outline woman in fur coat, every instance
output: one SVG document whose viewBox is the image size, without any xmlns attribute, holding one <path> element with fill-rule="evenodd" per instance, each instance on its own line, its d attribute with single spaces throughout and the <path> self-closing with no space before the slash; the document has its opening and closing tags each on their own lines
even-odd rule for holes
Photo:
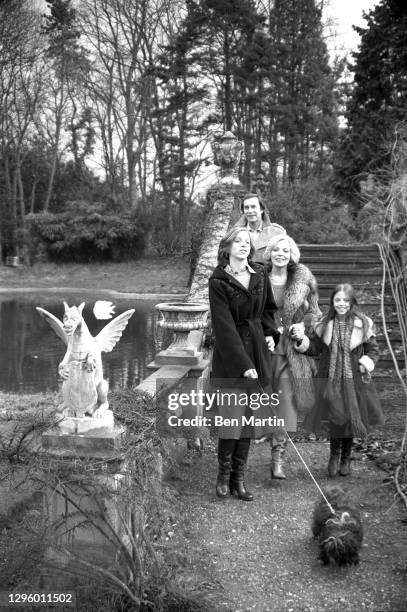
<svg viewBox="0 0 407 612">
<path fill-rule="evenodd" d="M 295 351 L 291 339 L 291 332 L 296 329 L 312 328 L 321 315 L 318 303 L 317 282 L 309 268 L 299 263 L 300 255 L 299 249 L 293 239 L 285 234 L 275 235 L 270 241 L 265 253 L 265 261 L 269 266 L 269 277 L 274 299 L 278 308 L 278 325 L 282 334 L 279 344 L 272 354 L 273 378 L 273 388 L 279 391 L 279 405 L 278 416 L 284 418 L 286 431 L 297 431 L 297 411 L 310 411 L 315 399 L 313 381 L 315 366 L 312 359 Z M 285 479 L 283 468 L 283 457 L 286 441 L 284 434 L 275 432 L 271 439 L 271 478 Z"/>
<path fill-rule="evenodd" d="M 320 355 L 320 363 L 317 378 L 317 401 L 314 408 L 306 420 L 306 428 L 311 431 L 318 431 L 324 421 L 329 427 L 331 452 L 328 467 L 328 473 L 330 477 L 336 476 L 338 472 L 344 477 L 350 474 L 350 459 L 353 437 L 366 437 L 369 425 L 383 425 L 384 418 L 377 392 L 371 380 L 371 375 L 379 356 L 378 347 L 373 330 L 373 321 L 362 313 L 358 307 L 352 286 L 348 284 L 341 284 L 336 286 L 331 296 L 329 312 L 316 327 L 314 333 L 309 336 L 300 329 L 294 331 L 293 336 L 295 350 L 310 355 Z"/>
</svg>

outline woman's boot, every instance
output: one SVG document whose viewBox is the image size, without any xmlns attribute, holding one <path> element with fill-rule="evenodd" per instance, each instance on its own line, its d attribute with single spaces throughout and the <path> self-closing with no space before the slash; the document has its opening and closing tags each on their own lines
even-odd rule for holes
<svg viewBox="0 0 407 612">
<path fill-rule="evenodd" d="M 330 456 L 328 466 L 328 475 L 332 478 L 338 475 L 339 462 L 341 453 L 341 447 L 342 439 L 338 438 L 334 438 L 330 437 Z"/>
<path fill-rule="evenodd" d="M 278 479 L 282 480 L 287 478 L 286 477 L 283 471 L 283 460 L 285 449 L 285 442 L 281 442 L 275 443 L 272 439 L 271 458 L 271 479 Z"/>
<path fill-rule="evenodd" d="M 218 444 L 218 475 L 216 485 L 216 495 L 221 498 L 225 498 L 229 496 L 229 483 L 232 466 L 232 457 L 237 441 L 233 439 L 219 439 Z"/>
<path fill-rule="evenodd" d="M 240 499 L 244 501 L 253 501 L 253 494 L 246 489 L 244 478 L 244 472 L 247 461 L 250 445 L 250 438 L 243 438 L 236 441 L 236 445 L 232 457 L 232 470 L 230 476 L 230 481 L 229 486 L 231 495 L 235 495 Z"/>
<path fill-rule="evenodd" d="M 353 438 L 344 438 L 341 440 L 342 444 L 341 460 L 340 465 L 339 472 L 341 476 L 347 476 L 350 474 L 351 470 L 350 464 L 351 460 L 351 451 L 353 442 Z"/>
</svg>

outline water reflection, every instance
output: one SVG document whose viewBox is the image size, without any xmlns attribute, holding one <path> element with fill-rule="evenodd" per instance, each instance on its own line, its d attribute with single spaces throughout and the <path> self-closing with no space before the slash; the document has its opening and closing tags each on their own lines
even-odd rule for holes
<svg viewBox="0 0 407 612">
<path fill-rule="evenodd" d="M 57 368 L 65 353 L 65 346 L 42 317 L 35 311 L 35 306 L 41 306 L 62 320 L 64 310 L 62 302 L 64 297 L 47 297 L 35 295 L 28 297 L 0 297 L 0 391 L 29 393 L 58 389 Z M 112 386 L 130 387 L 137 384 L 152 371 L 147 369 L 147 364 L 153 360 L 155 353 L 169 343 L 170 338 L 162 333 L 156 325 L 157 313 L 154 308 L 156 301 L 134 300 L 113 300 L 116 307 L 115 314 L 119 314 L 132 307 L 136 310 L 120 340 L 111 353 L 103 353 L 104 375 Z M 92 311 L 94 303 L 97 299 L 106 299 L 106 296 L 93 296 L 87 300 L 83 315 L 92 335 L 96 335 L 109 321 L 96 321 Z M 70 296 L 66 300 L 69 305 L 78 304 L 83 301 L 83 296 Z"/>
</svg>

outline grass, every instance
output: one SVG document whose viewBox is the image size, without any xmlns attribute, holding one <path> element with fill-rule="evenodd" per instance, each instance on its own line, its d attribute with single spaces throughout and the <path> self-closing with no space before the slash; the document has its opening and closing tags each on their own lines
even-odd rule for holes
<svg viewBox="0 0 407 612">
<path fill-rule="evenodd" d="M 187 259 L 182 257 L 169 257 L 167 258 L 144 258 L 130 262 L 118 263 L 60 264 L 46 263 L 36 264 L 31 267 L 25 266 L 20 266 L 16 268 L 0 266 L 0 290 L 25 289 L 55 289 L 68 287 L 73 288 L 95 290 L 112 290 L 127 293 L 186 293 L 189 274 L 189 263 Z"/>
</svg>

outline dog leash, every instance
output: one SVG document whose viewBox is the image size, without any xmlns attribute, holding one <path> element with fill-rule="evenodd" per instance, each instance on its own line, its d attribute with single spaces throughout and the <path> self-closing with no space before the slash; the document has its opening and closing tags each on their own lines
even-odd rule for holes
<svg viewBox="0 0 407 612">
<path fill-rule="evenodd" d="M 305 461 L 291 438 L 286 430 L 282 428 L 286 436 L 291 443 L 293 447 L 300 459 L 307 471 L 312 480 L 323 498 L 332 514 L 335 515 L 335 511 L 325 495 L 322 490 L 318 483 L 314 477 Z"/>
<path fill-rule="evenodd" d="M 326 503 L 332 515 L 336 514 L 334 509 L 323 492 L 308 466 L 295 444 L 284 427 L 280 427 L 286 437 L 290 442 L 301 461 L 319 492 Z M 256 378 L 259 389 L 262 393 L 266 393 L 259 380 Z M 274 413 L 273 415 L 275 418 L 276 416 Z"/>
</svg>

